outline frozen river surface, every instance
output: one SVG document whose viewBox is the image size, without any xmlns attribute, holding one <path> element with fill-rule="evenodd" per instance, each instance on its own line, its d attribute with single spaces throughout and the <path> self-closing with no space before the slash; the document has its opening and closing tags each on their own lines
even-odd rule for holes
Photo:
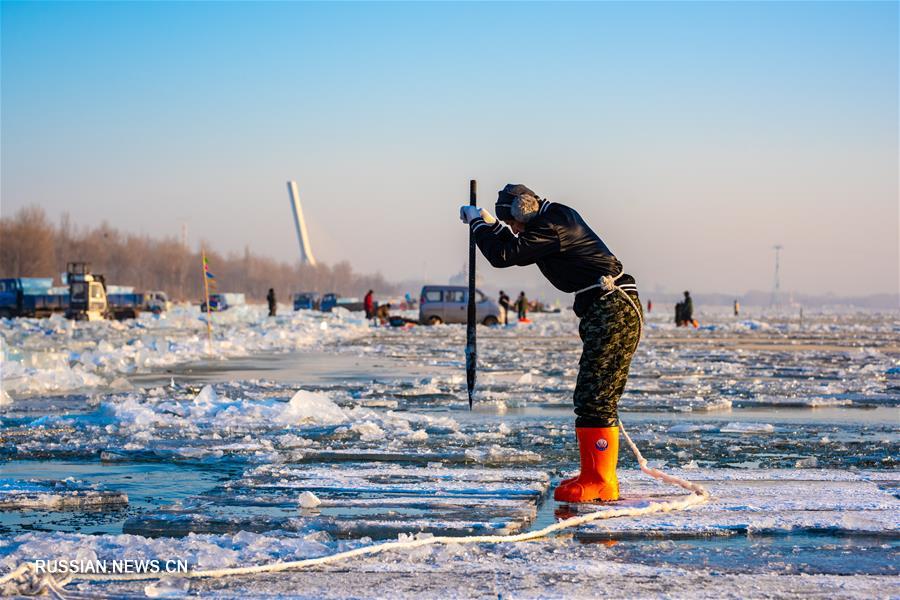
<svg viewBox="0 0 900 600">
<path fill-rule="evenodd" d="M 552 500 L 552 486 L 577 468 L 571 398 L 580 347 L 572 314 L 536 315 L 531 325 L 479 330 L 479 383 L 475 411 L 469 412 L 465 396 L 463 327 L 372 328 L 353 314 L 294 313 L 267 320 L 259 309 L 248 308 L 219 316 L 210 359 L 203 324 L 194 310 L 176 310 L 166 318 L 120 323 L 72 323 L 57 319 L 1 321 L 3 390 L 0 401 L 0 575 L 30 560 L 176 559 L 201 569 L 303 559 L 413 535 L 505 534 L 538 529 L 561 518 L 605 507 L 559 505 Z M 66 591 L 159 597 L 212 593 L 225 597 L 284 595 L 303 597 L 425 597 L 770 596 L 897 597 L 900 536 L 900 476 L 897 471 L 900 388 L 900 318 L 895 314 L 820 314 L 798 319 L 772 315 L 740 318 L 707 314 L 700 329 L 678 329 L 652 314 L 619 410 L 622 419 L 651 465 L 706 486 L 712 500 L 682 512 L 596 521 L 550 539 L 520 544 L 438 545 L 365 557 L 309 571 L 212 580 L 111 583 L 70 582 Z M 685 494 L 644 476 L 623 443 L 620 460 L 624 507 Z"/>
</svg>

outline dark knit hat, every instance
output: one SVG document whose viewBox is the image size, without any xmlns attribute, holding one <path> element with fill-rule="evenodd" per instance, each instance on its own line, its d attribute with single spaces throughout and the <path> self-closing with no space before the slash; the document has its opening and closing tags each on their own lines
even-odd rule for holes
<svg viewBox="0 0 900 600">
<path fill-rule="evenodd" d="M 511 207 L 513 202 L 520 196 L 531 196 L 538 200 L 538 195 L 524 185 L 520 184 L 507 184 L 503 189 L 499 191 L 498 198 L 495 207 L 495 212 L 497 217 L 502 220 L 508 220 L 512 219 Z"/>
</svg>

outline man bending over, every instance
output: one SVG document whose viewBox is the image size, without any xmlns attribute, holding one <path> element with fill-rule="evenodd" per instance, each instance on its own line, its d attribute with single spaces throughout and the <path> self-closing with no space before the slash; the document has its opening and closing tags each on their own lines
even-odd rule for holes
<svg viewBox="0 0 900 600">
<path fill-rule="evenodd" d="M 583 345 L 574 397 L 575 424 L 581 463 L 580 475 L 562 482 L 554 492 L 554 499 L 566 502 L 611 501 L 619 498 L 616 470 L 618 455 L 618 432 L 617 403 L 625 387 L 631 361 L 640 339 L 643 317 L 635 279 L 624 273 L 622 264 L 598 236 L 574 209 L 539 197 L 526 186 L 510 184 L 499 192 L 495 212 L 506 228 L 486 210 L 464 205 L 460 210 L 461 220 L 470 225 L 478 246 L 491 265 L 499 268 L 536 264 L 546 278 L 561 291 L 575 294 L 574 311 L 580 319 L 579 332 Z"/>
</svg>

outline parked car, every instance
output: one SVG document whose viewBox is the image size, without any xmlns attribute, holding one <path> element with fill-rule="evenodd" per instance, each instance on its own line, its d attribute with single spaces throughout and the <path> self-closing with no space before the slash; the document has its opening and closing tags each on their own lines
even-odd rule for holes
<svg viewBox="0 0 900 600">
<path fill-rule="evenodd" d="M 159 314 L 167 311 L 171 309 L 171 302 L 165 292 L 160 290 L 155 290 L 144 293 L 144 309 L 150 311 L 155 314 Z"/>
<path fill-rule="evenodd" d="M 309 310 L 318 310 L 320 305 L 320 297 L 318 293 L 310 292 L 302 292 L 298 293 L 295 293 L 293 297 L 293 310 L 300 310 L 304 309 Z"/>
<path fill-rule="evenodd" d="M 442 285 L 428 285 L 423 287 L 420 295 L 419 322 L 423 324 L 432 325 L 444 323 L 467 323 L 468 289 L 462 286 Z M 476 321 L 489 326 L 499 324 L 500 312 L 499 306 L 493 301 L 487 298 L 481 291 L 475 289 Z"/>
</svg>

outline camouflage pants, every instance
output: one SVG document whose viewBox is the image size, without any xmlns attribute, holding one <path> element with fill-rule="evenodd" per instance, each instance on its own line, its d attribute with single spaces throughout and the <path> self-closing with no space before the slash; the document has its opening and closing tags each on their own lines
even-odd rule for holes
<svg viewBox="0 0 900 600">
<path fill-rule="evenodd" d="M 617 425 L 617 405 L 625 387 L 631 361 L 640 339 L 640 322 L 637 312 L 618 290 L 606 296 L 595 300 L 580 321 L 579 332 L 583 345 L 574 397 L 575 412 L 577 416 L 576 427 L 609 427 Z M 641 311 L 641 303 L 636 293 L 628 294 Z"/>
</svg>

